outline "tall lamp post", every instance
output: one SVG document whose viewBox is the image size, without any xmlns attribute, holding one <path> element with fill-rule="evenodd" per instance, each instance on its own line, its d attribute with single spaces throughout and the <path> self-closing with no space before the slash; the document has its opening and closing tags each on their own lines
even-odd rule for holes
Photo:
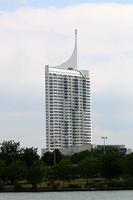
<svg viewBox="0 0 133 200">
<path fill-rule="evenodd" d="M 54 149 L 53 153 L 54 159 L 54 165 L 56 165 L 56 156 L 55 143 L 59 142 L 56 140 L 58 139 L 53 139 Z"/>
<path fill-rule="evenodd" d="M 104 151 L 104 156 L 105 154 L 105 140 L 108 138 L 106 136 L 102 136 L 101 139 L 103 139 L 103 143 Z"/>
</svg>

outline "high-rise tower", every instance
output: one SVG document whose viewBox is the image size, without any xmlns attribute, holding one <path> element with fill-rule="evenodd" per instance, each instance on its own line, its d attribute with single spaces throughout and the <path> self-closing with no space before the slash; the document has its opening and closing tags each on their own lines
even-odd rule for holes
<svg viewBox="0 0 133 200">
<path fill-rule="evenodd" d="M 89 74 L 88 70 L 77 70 L 77 30 L 75 30 L 75 46 L 72 55 L 69 60 L 62 64 L 56 67 L 52 67 L 48 65 L 45 66 L 45 77 L 46 99 L 46 146 L 47 150 L 52 151 L 56 148 L 57 149 L 74 147 L 78 147 L 87 144 L 91 144 L 91 124 L 90 101 L 90 81 Z"/>
</svg>

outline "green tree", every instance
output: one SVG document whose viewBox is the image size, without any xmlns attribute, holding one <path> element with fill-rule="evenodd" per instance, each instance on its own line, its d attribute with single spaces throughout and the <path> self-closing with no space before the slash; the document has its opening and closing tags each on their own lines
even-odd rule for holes
<svg viewBox="0 0 133 200">
<path fill-rule="evenodd" d="M 133 176 L 133 153 L 132 153 L 128 155 L 127 155 L 123 158 L 125 166 L 125 170 L 128 175 Z"/>
<path fill-rule="evenodd" d="M 12 140 L 8 141 L 4 141 L 1 145 L 0 150 L 0 159 L 5 161 L 7 166 L 9 164 L 13 161 L 19 159 L 20 154 L 21 150 L 20 147 L 20 143 L 18 142 L 16 142 Z"/>
<path fill-rule="evenodd" d="M 21 160 L 25 162 L 28 168 L 32 166 L 32 165 L 35 161 L 39 160 L 39 155 L 37 153 L 37 148 L 30 147 L 32 148 L 28 148 L 22 149 L 21 154 Z"/>
<path fill-rule="evenodd" d="M 122 159 L 119 153 L 117 152 L 108 152 L 110 153 L 106 153 L 102 158 L 101 156 L 101 173 L 103 177 L 108 178 L 116 178 L 122 175 L 123 171 L 123 166 Z"/>
<path fill-rule="evenodd" d="M 32 183 L 32 188 L 35 189 L 37 188 L 37 184 L 41 182 L 44 178 L 46 171 L 43 161 L 37 160 L 37 162 L 36 160 L 30 168 L 29 171 L 29 177 L 28 177 L 30 182 Z"/>
<path fill-rule="evenodd" d="M 5 171 L 5 166 L 6 168 L 5 164 L 5 161 L 1 160 L 0 161 L 0 179 L 3 179 Z"/>
<path fill-rule="evenodd" d="M 58 164 L 61 160 L 63 156 L 62 156 L 61 152 L 57 149 L 56 148 L 53 152 L 53 158 L 55 155 L 55 163 Z"/>
<path fill-rule="evenodd" d="M 13 162 L 7 167 L 7 171 L 6 175 L 7 173 L 7 178 L 9 179 L 11 184 L 15 182 L 16 181 L 22 180 L 26 178 L 27 178 L 27 168 L 26 164 L 22 161 L 21 160 L 17 160 Z"/>
<path fill-rule="evenodd" d="M 97 158 L 93 157 L 87 157 L 89 158 L 85 158 L 84 161 L 83 159 L 79 165 L 79 173 L 81 176 L 86 178 L 87 180 L 87 184 L 88 182 L 88 178 L 97 177 L 98 177 L 99 171 L 99 160 Z"/>
<path fill-rule="evenodd" d="M 68 159 L 62 159 L 59 164 L 56 165 L 54 169 L 54 172 L 57 178 L 64 180 L 65 179 L 71 177 L 72 168 L 71 167 L 72 165 L 70 160 Z"/>
<path fill-rule="evenodd" d="M 51 166 L 54 165 L 54 160 L 53 153 L 51 152 L 46 152 L 41 158 L 41 159 L 47 166 Z"/>
<path fill-rule="evenodd" d="M 2 189 L 4 185 L 5 179 L 5 172 L 6 168 L 5 161 L 1 160 L 0 161 L 0 189 Z"/>
<path fill-rule="evenodd" d="M 91 155 L 91 152 L 87 150 L 85 151 L 84 151 L 77 153 L 73 154 L 70 158 L 72 162 L 72 163 L 77 164 L 81 162 L 81 160 L 83 160 L 87 157 Z"/>
</svg>

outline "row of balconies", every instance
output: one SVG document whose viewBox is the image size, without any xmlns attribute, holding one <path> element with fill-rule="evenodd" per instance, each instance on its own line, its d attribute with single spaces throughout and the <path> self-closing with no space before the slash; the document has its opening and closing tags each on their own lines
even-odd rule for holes
<svg viewBox="0 0 133 200">
<path fill-rule="evenodd" d="M 84 84 L 83 80 L 81 80 L 75 83 L 75 81 L 73 80 L 69 80 L 65 81 L 62 79 L 63 80 L 59 79 L 49 79 L 49 85 L 53 85 L 54 83 L 58 84 L 57 83 L 65 85 L 71 85 L 75 86 L 75 87 L 79 85 L 90 86 L 90 82 L 88 82 L 88 81 Z M 46 86 L 48 83 L 48 79 L 45 83 Z"/>
</svg>

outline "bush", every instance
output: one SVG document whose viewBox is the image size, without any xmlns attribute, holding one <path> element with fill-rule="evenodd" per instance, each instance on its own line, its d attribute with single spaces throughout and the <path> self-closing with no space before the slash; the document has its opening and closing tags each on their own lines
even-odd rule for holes
<svg viewBox="0 0 133 200">
<path fill-rule="evenodd" d="M 14 184 L 14 189 L 17 190 L 22 190 L 22 185 L 17 181 L 15 181 Z"/>
<path fill-rule="evenodd" d="M 4 182 L 1 178 L 0 180 L 0 189 L 1 191 L 4 187 Z"/>
</svg>

